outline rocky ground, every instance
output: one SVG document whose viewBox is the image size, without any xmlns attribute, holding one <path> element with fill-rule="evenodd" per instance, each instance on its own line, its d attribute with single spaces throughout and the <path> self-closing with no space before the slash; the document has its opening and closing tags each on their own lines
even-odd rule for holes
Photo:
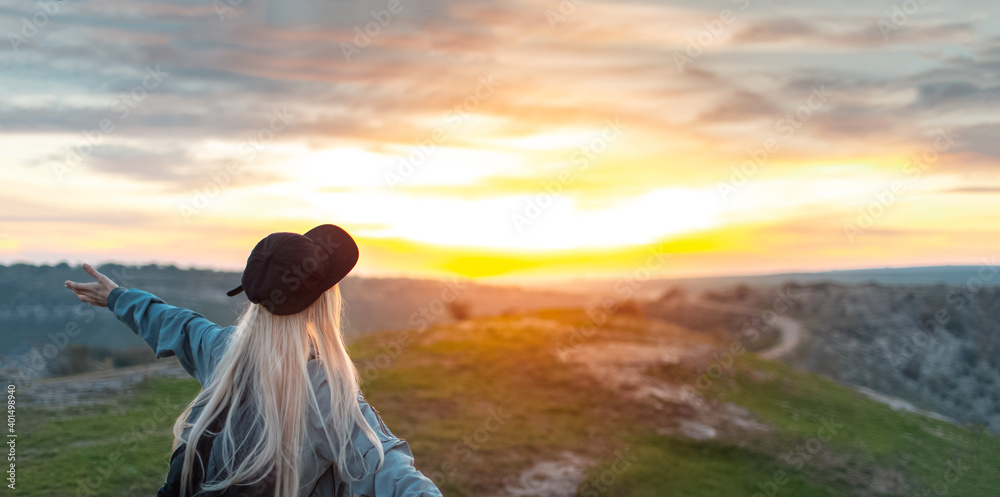
<svg viewBox="0 0 1000 497">
<path fill-rule="evenodd" d="M 134 386 L 146 379 L 158 377 L 185 378 L 190 377 L 175 358 L 159 360 L 155 363 L 123 368 L 117 368 L 65 377 L 36 379 L 31 385 L 21 387 L 19 394 L 23 402 L 36 406 L 59 409 L 90 406 L 106 403 L 110 397 L 128 395 Z"/>
<path fill-rule="evenodd" d="M 974 422 L 1000 432 L 1000 289 L 974 282 L 965 285 L 891 286 L 874 284 L 850 285 L 819 283 L 805 285 L 792 283 L 777 287 L 754 287 L 740 286 L 693 295 L 677 290 L 646 306 L 651 315 L 688 326 L 692 329 L 738 336 L 742 326 L 755 317 L 768 316 L 767 329 L 781 333 L 784 344 L 761 352 L 763 356 L 784 361 L 879 394 L 895 397 L 917 409 L 935 412 L 961 423 Z"/>
</svg>

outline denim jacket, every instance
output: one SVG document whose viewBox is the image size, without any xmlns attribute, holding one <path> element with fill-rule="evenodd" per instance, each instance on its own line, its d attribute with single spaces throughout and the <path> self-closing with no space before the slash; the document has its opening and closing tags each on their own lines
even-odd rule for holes
<svg viewBox="0 0 1000 497">
<path fill-rule="evenodd" d="M 377 411 L 368 404 L 359 391 L 358 398 L 363 416 L 380 440 L 385 457 L 383 466 L 376 472 L 367 474 L 365 478 L 348 486 L 337 478 L 335 457 L 323 431 L 323 424 L 329 420 L 328 412 L 322 420 L 317 413 L 313 413 L 307 428 L 309 444 L 300 458 L 300 496 L 316 497 L 352 495 L 370 497 L 441 497 L 441 492 L 430 480 L 413 466 L 413 457 L 407 442 L 394 436 L 385 425 Z M 194 311 L 169 305 L 154 295 L 142 290 L 115 288 L 108 297 L 108 307 L 118 318 L 148 343 L 158 358 L 176 356 L 184 369 L 202 385 L 209 379 L 214 365 L 226 350 L 228 338 L 236 327 L 220 327 Z M 352 437 L 356 447 L 362 448 L 364 463 L 357 456 L 350 463 L 353 475 L 361 474 L 362 467 L 375 468 L 378 462 L 377 450 L 357 426 Z M 316 360 L 311 360 L 307 365 L 319 405 L 330 402 L 325 373 Z"/>
</svg>

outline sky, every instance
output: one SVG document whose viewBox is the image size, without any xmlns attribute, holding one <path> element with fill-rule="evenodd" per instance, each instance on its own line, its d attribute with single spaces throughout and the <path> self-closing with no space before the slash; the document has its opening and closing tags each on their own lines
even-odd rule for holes
<svg viewBox="0 0 1000 497">
<path fill-rule="evenodd" d="M 663 277 L 980 263 L 1000 251 L 1000 193 L 998 88 L 1000 83 L 1000 4 L 986 0 L 782 0 L 585 1 L 561 0 L 236 0 L 156 1 L 116 0 L 0 1 L 0 263 L 115 262 L 240 270 L 255 243 L 272 231 L 304 232 L 320 223 L 338 224 L 353 234 L 362 249 L 357 274 L 373 276 L 466 277 L 503 281 L 585 277 L 617 278 L 642 269 Z"/>
</svg>

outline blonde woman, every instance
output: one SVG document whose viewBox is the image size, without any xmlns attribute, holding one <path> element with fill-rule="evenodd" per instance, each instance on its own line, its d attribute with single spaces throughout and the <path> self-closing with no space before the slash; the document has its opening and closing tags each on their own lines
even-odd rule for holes
<svg viewBox="0 0 1000 497">
<path fill-rule="evenodd" d="M 123 289 L 88 264 L 83 267 L 97 282 L 65 284 L 81 301 L 108 308 L 152 347 L 158 357 L 177 356 L 183 366 L 203 387 L 174 424 L 175 446 L 166 480 L 157 497 L 172 496 L 441 496 L 434 484 L 413 466 L 413 457 L 406 442 L 394 436 L 360 393 L 356 369 L 347 353 L 341 331 L 342 305 L 339 283 L 358 262 L 358 246 L 349 234 L 337 226 L 326 224 L 302 234 L 274 233 L 261 240 L 249 255 L 240 286 L 228 293 L 231 297 L 245 290 L 250 303 L 234 326 L 220 327 L 193 311 L 169 305 L 152 294 L 136 289 Z"/>
</svg>

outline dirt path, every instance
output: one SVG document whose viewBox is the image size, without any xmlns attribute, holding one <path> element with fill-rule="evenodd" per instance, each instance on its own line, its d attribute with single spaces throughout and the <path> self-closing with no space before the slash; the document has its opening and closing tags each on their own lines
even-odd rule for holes
<svg viewBox="0 0 1000 497">
<path fill-rule="evenodd" d="M 759 353 L 760 357 L 767 359 L 777 359 L 785 356 L 795 350 L 801 341 L 803 334 L 803 328 L 800 322 L 784 316 L 780 316 L 774 320 L 774 324 L 781 332 L 781 340 L 777 345 L 765 351 Z"/>
<path fill-rule="evenodd" d="M 797 348 L 801 341 L 804 333 L 804 329 L 800 322 L 786 316 L 777 315 L 772 324 L 781 332 L 779 342 L 774 346 L 758 353 L 760 357 L 771 360 L 783 357 Z M 702 308 L 719 311 L 759 317 L 764 311 L 748 307 L 700 300 L 692 300 L 691 304 Z"/>
<path fill-rule="evenodd" d="M 786 316 L 779 315 L 774 319 L 773 324 L 781 333 L 779 344 L 757 354 L 762 358 L 773 360 L 786 356 L 798 347 L 805 333 L 802 324 L 798 321 Z M 864 387 L 844 384 L 871 399 L 887 405 L 893 409 L 916 413 L 935 419 L 955 424 L 955 421 L 941 414 L 917 408 L 908 402 Z M 763 311 L 747 307 L 701 300 L 703 301 L 691 301 L 692 305 L 708 309 L 724 312 L 730 312 L 750 316 L 760 316 Z"/>
<path fill-rule="evenodd" d="M 699 334 L 671 325 L 647 322 L 647 334 L 641 337 L 601 338 L 560 352 L 557 356 L 560 362 L 576 365 L 608 389 L 618 392 L 636 403 L 650 406 L 660 413 L 658 433 L 674 434 L 696 439 L 724 438 L 729 439 L 741 439 L 742 435 L 749 432 L 757 433 L 767 431 L 768 427 L 756 421 L 745 408 L 731 403 L 716 402 L 706 397 L 698 388 L 697 378 L 683 375 L 661 377 L 649 372 L 665 368 L 676 371 L 699 371 L 713 360 L 712 355 L 718 349 L 704 340 Z M 628 329 L 635 322 L 611 320 L 604 326 Z"/>
<path fill-rule="evenodd" d="M 743 441 L 749 434 L 760 436 L 769 431 L 769 427 L 757 421 L 747 409 L 732 403 L 720 402 L 707 398 L 698 390 L 696 378 L 691 376 L 661 377 L 654 372 L 664 368 L 676 371 L 694 371 L 713 360 L 711 356 L 717 349 L 702 335 L 674 325 L 653 320 L 639 322 L 633 319 L 612 317 L 603 326 L 604 330 L 644 328 L 646 332 L 638 335 L 631 333 L 611 334 L 594 338 L 575 346 L 559 350 L 555 356 L 560 363 L 579 368 L 580 373 L 590 376 L 600 385 L 621 395 L 624 403 L 648 416 L 656 433 L 698 440 L 715 439 L 730 441 Z M 558 459 L 541 461 L 517 477 L 516 484 L 508 486 L 503 497 L 524 497 L 536 495 L 550 497 L 571 497 L 576 495 L 584 479 L 595 463 L 576 454 L 567 453 Z"/>
</svg>

